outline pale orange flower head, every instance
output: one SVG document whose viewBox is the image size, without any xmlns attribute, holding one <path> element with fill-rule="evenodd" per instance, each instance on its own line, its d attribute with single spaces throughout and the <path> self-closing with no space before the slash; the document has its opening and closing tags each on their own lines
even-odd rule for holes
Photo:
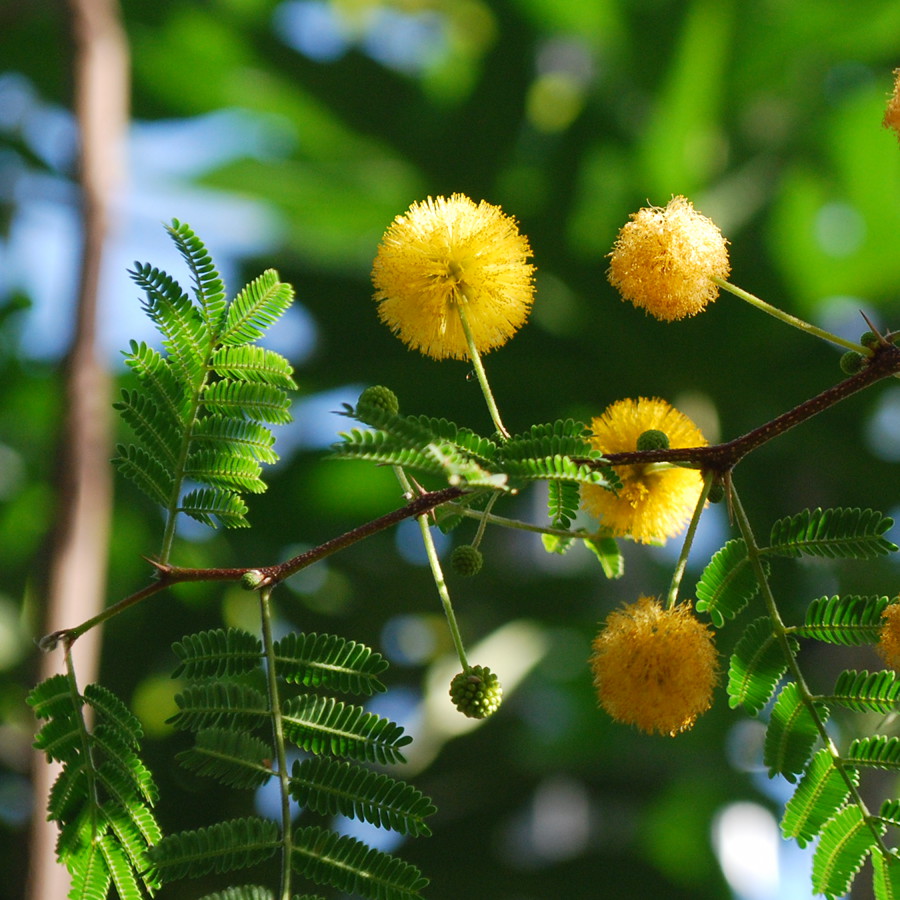
<svg viewBox="0 0 900 900">
<path fill-rule="evenodd" d="M 876 649 L 886 665 L 896 671 L 900 671 L 900 595 L 895 601 L 887 606 L 882 613 L 884 623 L 880 631 L 879 642 Z"/>
<path fill-rule="evenodd" d="M 631 215 L 631 219 L 620 231 L 610 255 L 609 280 L 623 298 L 661 320 L 672 321 L 695 315 L 717 298 L 719 289 L 712 277 L 726 278 L 730 271 L 726 240 L 712 220 L 696 211 L 691 202 L 682 196 L 674 196 L 665 208 L 655 207 L 644 208 Z"/>
<path fill-rule="evenodd" d="M 384 235 L 375 258 L 372 274 L 379 317 L 406 345 L 436 359 L 450 358 L 467 359 L 470 354 L 457 307 L 464 306 L 477 351 L 481 354 L 504 344 L 525 322 L 532 306 L 534 266 L 526 261 L 532 253 L 527 238 L 520 233 L 515 220 L 484 200 L 478 204 L 460 193 L 414 203 L 405 214 L 396 217 Z"/>
<path fill-rule="evenodd" d="M 894 131 L 900 141 L 900 67 L 893 72 L 895 78 L 893 90 L 888 102 L 882 123 L 884 127 Z"/>
<path fill-rule="evenodd" d="M 621 466 L 616 469 L 623 485 L 616 494 L 596 485 L 582 486 L 582 506 L 599 521 L 602 529 L 612 536 L 629 536 L 640 543 L 660 543 L 680 533 L 688 523 L 702 491 L 702 478 L 698 470 L 657 463 L 648 465 Z M 661 398 L 623 399 L 611 405 L 602 415 L 592 420 L 591 444 L 604 453 L 634 452 L 641 435 L 649 431 L 663 431 L 673 449 L 704 446 L 708 443 L 693 421 Z"/>
<path fill-rule="evenodd" d="M 714 688 L 719 676 L 718 658 L 710 629 L 696 618 L 686 602 L 665 610 L 655 598 L 643 596 L 636 602 L 611 613 L 594 641 L 590 663 L 600 704 L 612 718 L 621 723 L 634 725 L 642 731 L 673 736 L 692 727 L 698 716 L 710 708 Z"/>
</svg>

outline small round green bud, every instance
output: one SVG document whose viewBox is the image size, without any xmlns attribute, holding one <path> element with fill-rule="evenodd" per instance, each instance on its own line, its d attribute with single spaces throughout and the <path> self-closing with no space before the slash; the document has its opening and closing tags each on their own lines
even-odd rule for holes
<svg viewBox="0 0 900 900">
<path fill-rule="evenodd" d="M 240 582 L 241 586 L 244 590 L 251 591 L 257 590 L 265 581 L 265 577 L 263 573 L 258 570 L 250 570 L 243 574 Z"/>
<path fill-rule="evenodd" d="M 858 373 L 864 366 L 865 362 L 865 358 L 857 352 L 851 350 L 846 352 L 841 356 L 840 363 L 841 370 L 848 375 L 852 375 Z"/>
<path fill-rule="evenodd" d="M 668 436 L 662 431 L 655 429 L 644 431 L 637 439 L 637 451 L 647 451 L 661 449 L 668 449 L 670 445 Z"/>
<path fill-rule="evenodd" d="M 385 412 L 391 415 L 397 415 L 399 411 L 399 402 L 395 393 L 388 387 L 381 385 L 367 387 L 357 400 L 356 417 L 361 421 L 369 425 L 369 411 L 376 410 Z"/>
<path fill-rule="evenodd" d="M 860 338 L 860 343 L 864 346 L 871 349 L 879 345 L 880 341 L 878 335 L 871 331 L 865 331 Z"/>
<path fill-rule="evenodd" d="M 488 667 L 472 666 L 453 677 L 450 687 L 450 696 L 457 709 L 469 718 L 486 719 L 499 708 L 502 698 L 502 688 L 497 677 Z"/>
<path fill-rule="evenodd" d="M 483 563 L 483 554 L 475 547 L 471 545 L 460 545 L 454 549 L 450 557 L 450 563 L 452 568 L 455 573 L 464 577 L 470 577 L 478 574 L 482 567 Z"/>
<path fill-rule="evenodd" d="M 711 485 L 707 500 L 711 503 L 719 503 L 724 499 L 725 493 L 725 488 L 723 483 L 717 480 Z"/>
</svg>

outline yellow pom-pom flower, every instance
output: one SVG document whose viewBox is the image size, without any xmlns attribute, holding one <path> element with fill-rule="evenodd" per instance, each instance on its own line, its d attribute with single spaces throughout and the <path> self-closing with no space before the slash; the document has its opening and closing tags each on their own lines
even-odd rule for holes
<svg viewBox="0 0 900 900">
<path fill-rule="evenodd" d="M 698 470 L 657 463 L 619 467 L 617 471 L 623 486 L 616 494 L 594 484 L 582 487 L 582 506 L 598 520 L 605 531 L 614 536 L 630 536 L 640 543 L 659 543 L 680 533 L 688 523 L 702 491 L 702 478 Z M 605 453 L 632 452 L 637 449 L 638 440 L 646 431 L 659 431 L 665 434 L 672 449 L 705 446 L 707 442 L 693 421 L 662 399 L 623 399 L 611 405 L 602 415 L 592 420 L 591 445 Z"/>
<path fill-rule="evenodd" d="M 696 618 L 685 602 L 666 610 L 655 598 L 641 596 L 637 602 L 611 613 L 594 641 L 590 663 L 600 704 L 615 721 L 635 726 L 646 733 L 658 733 L 673 736 L 692 727 L 697 717 L 710 708 L 713 690 L 719 675 L 718 659 L 710 629 Z"/>
<path fill-rule="evenodd" d="M 877 649 L 885 664 L 896 671 L 900 671 L 900 595 L 895 601 L 886 607 L 882 614 L 884 623 L 881 629 Z"/>
<path fill-rule="evenodd" d="M 527 238 L 519 232 L 516 222 L 498 207 L 482 201 L 478 204 L 460 193 L 414 203 L 405 214 L 396 217 L 381 240 L 372 272 L 379 317 L 406 345 L 436 359 L 450 358 L 465 359 L 470 356 L 458 309 L 463 305 L 478 354 L 501 346 L 526 322 L 533 300 L 533 266 L 526 261 L 532 253 Z"/>
<path fill-rule="evenodd" d="M 715 277 L 726 278 L 730 271 L 726 239 L 711 220 L 696 211 L 690 201 L 681 195 L 671 199 L 665 208 L 649 207 L 632 214 L 631 219 L 620 231 L 610 256 L 608 279 L 624 298 L 661 320 L 672 321 L 695 315 L 718 297 L 718 287 L 711 279 Z"/>
<path fill-rule="evenodd" d="M 888 102 L 882 123 L 884 127 L 894 131 L 900 141 L 900 67 L 894 71 L 895 80 L 892 94 Z"/>
</svg>

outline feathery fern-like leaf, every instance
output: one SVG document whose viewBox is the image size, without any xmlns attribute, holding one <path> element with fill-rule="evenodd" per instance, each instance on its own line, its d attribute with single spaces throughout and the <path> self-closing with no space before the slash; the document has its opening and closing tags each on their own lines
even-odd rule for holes
<svg viewBox="0 0 900 900">
<path fill-rule="evenodd" d="M 205 895 L 198 900 L 275 900 L 275 896 L 271 890 L 264 887 L 253 885 L 233 887 L 210 894 Z"/>
<path fill-rule="evenodd" d="M 201 775 L 213 778 L 228 787 L 239 789 L 253 789 L 265 783 L 273 774 L 269 762 L 275 754 L 270 744 L 254 736 L 240 731 L 218 728 L 211 728 L 198 731 L 194 747 L 178 753 L 176 757 L 181 765 Z"/>
<path fill-rule="evenodd" d="M 278 454 L 272 449 L 276 438 L 268 427 L 248 420 L 219 416 L 203 416 L 197 420 L 193 433 L 193 441 L 198 447 L 226 452 L 232 456 L 245 456 L 267 464 L 272 464 L 278 461 Z"/>
<path fill-rule="evenodd" d="M 734 708 L 741 705 L 752 715 L 758 714 L 772 696 L 779 681 L 786 671 L 788 663 L 781 645 L 773 633 L 771 620 L 767 617 L 761 617 L 749 625 L 736 645 L 730 660 L 727 689 L 730 707 Z M 796 652 L 798 648 L 797 642 L 789 638 L 792 650 Z"/>
<path fill-rule="evenodd" d="M 291 864 L 295 871 L 319 885 L 329 885 L 344 893 L 357 894 L 370 900 L 419 900 L 421 891 L 429 884 L 417 868 L 397 858 L 368 846 L 352 837 L 339 835 L 315 826 L 298 828 L 294 833 Z"/>
<path fill-rule="evenodd" d="M 303 750 L 314 753 L 329 753 L 362 761 L 375 762 L 387 765 L 405 761 L 400 749 L 412 741 L 411 737 L 404 734 L 403 728 L 390 720 L 365 711 L 362 707 L 345 704 L 332 698 L 309 695 L 299 695 L 284 702 L 283 723 L 285 736 Z"/>
<path fill-rule="evenodd" d="M 893 671 L 887 670 L 874 672 L 851 670 L 845 670 L 839 674 L 833 693 L 829 696 L 829 700 L 858 712 L 871 712 L 888 713 L 896 708 L 900 699 L 900 679 Z"/>
<path fill-rule="evenodd" d="M 277 673 L 289 683 L 303 684 L 308 687 L 322 687 L 343 692 L 369 696 L 387 690 L 378 677 L 389 665 L 383 656 L 362 644 L 330 634 L 304 633 L 290 633 L 275 643 L 275 665 Z"/>
<path fill-rule="evenodd" d="M 343 815 L 414 837 L 432 834 L 424 819 L 437 811 L 430 799 L 413 786 L 382 773 L 376 773 L 346 762 L 339 762 L 326 757 L 312 757 L 301 762 L 295 762 L 290 778 L 290 791 L 293 798 L 303 807 L 324 815 Z"/>
<path fill-rule="evenodd" d="M 585 463 L 577 463 L 568 456 L 556 455 L 540 458 L 529 458 L 518 460 L 504 460 L 499 464 L 510 478 L 524 481 L 547 480 L 557 480 L 599 486 L 612 490 L 618 489 L 622 484 L 614 471 L 609 467 L 595 468 Z"/>
<path fill-rule="evenodd" d="M 810 638 L 833 644 L 852 645 L 872 644 L 877 643 L 883 623 L 883 612 L 892 601 L 886 596 L 862 596 L 852 595 L 824 597 L 814 600 L 807 609 L 804 624 L 794 629 L 794 633 L 800 637 Z"/>
<path fill-rule="evenodd" d="M 842 809 L 822 827 L 820 838 L 813 859 L 812 883 L 814 891 L 838 898 L 847 892 L 855 876 L 876 844 L 878 826 L 874 823 L 867 823 L 859 806 L 854 804 Z"/>
<path fill-rule="evenodd" d="M 846 802 L 850 794 L 851 786 L 859 783 L 858 772 L 848 768 L 844 774 L 835 767 L 833 758 L 828 749 L 822 748 L 813 757 L 806 769 L 793 795 L 786 804 L 781 826 L 783 836 L 787 839 L 794 838 L 801 848 L 813 840 L 821 828 Z"/>
<path fill-rule="evenodd" d="M 118 900 L 144 900 L 144 895 L 130 863 L 117 841 L 108 835 L 104 835 L 99 841 L 99 846 L 117 894 Z"/>
<path fill-rule="evenodd" d="M 501 450 L 504 460 L 524 460 L 529 458 L 563 456 L 585 459 L 602 459 L 602 453 L 591 445 L 589 431 L 585 425 L 572 419 L 568 419 L 550 423 L 533 425 L 527 432 L 513 436 L 503 444 Z"/>
<path fill-rule="evenodd" d="M 897 547 L 882 536 L 893 524 L 893 520 L 872 509 L 844 508 L 806 510 L 792 517 L 779 520 L 772 527 L 770 545 L 765 552 L 791 557 L 804 555 L 828 558 L 847 558 L 870 559 L 896 551 Z"/>
<path fill-rule="evenodd" d="M 111 876 L 98 841 L 89 841 L 83 848 L 81 853 L 67 857 L 67 863 L 71 876 L 71 886 L 68 896 L 69 900 L 106 900 L 111 883 Z"/>
<path fill-rule="evenodd" d="M 250 867 L 271 858 L 281 845 L 278 826 L 272 821 L 256 817 L 248 817 L 217 823 L 208 827 L 180 832 L 166 836 L 150 850 L 150 858 L 165 882 L 187 877 L 200 877 L 214 872 L 219 873 Z"/>
<path fill-rule="evenodd" d="M 180 663 L 171 676 L 175 678 L 181 677 L 192 680 L 238 675 L 253 671 L 261 666 L 262 654 L 262 644 L 258 637 L 244 630 L 233 628 L 224 629 L 220 628 L 187 635 L 171 646 Z"/>
<path fill-rule="evenodd" d="M 178 423 L 163 413 L 149 394 L 136 391 L 122 390 L 122 400 L 113 405 L 149 454 L 171 469 L 176 467 L 181 444 L 181 430 L 177 428 Z"/>
<path fill-rule="evenodd" d="M 769 775 L 782 774 L 789 782 L 794 782 L 806 765 L 819 734 L 814 718 L 803 701 L 797 683 L 789 682 L 782 689 L 772 709 L 764 744 L 764 763 L 769 769 Z M 824 703 L 817 702 L 816 707 L 820 721 L 827 720 L 828 710 Z"/>
<path fill-rule="evenodd" d="M 578 483 L 551 479 L 548 483 L 548 515 L 554 528 L 568 529 L 577 514 L 580 506 L 580 492 Z"/>
<path fill-rule="evenodd" d="M 191 454 L 185 462 L 184 475 L 188 478 L 213 487 L 239 492 L 260 493 L 265 492 L 266 486 L 261 477 L 261 466 L 255 459 L 244 456 L 237 456 L 205 449 L 201 449 Z"/>
<path fill-rule="evenodd" d="M 168 504 L 175 485 L 175 481 L 171 471 L 159 460 L 137 445 L 117 445 L 117 455 L 113 461 L 122 475 L 131 481 L 152 500 L 164 507 Z"/>
<path fill-rule="evenodd" d="M 742 538 L 730 541 L 715 554 L 705 568 L 696 587 L 696 610 L 706 612 L 716 627 L 723 627 L 725 620 L 736 617 L 757 593 L 759 586 L 748 558 L 746 545 Z"/>
</svg>

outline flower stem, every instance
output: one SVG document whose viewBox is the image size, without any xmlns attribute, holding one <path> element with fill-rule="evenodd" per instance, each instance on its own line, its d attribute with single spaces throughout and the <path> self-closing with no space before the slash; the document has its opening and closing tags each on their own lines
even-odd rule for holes
<svg viewBox="0 0 900 900">
<path fill-rule="evenodd" d="M 719 277 L 711 278 L 719 287 L 772 316 L 804 332 L 866 356 L 870 355 L 871 351 L 860 344 L 848 341 L 832 333 L 806 322 L 801 319 L 773 306 L 760 298 Z"/>
<path fill-rule="evenodd" d="M 686 532 L 679 557 L 675 567 L 667 596 L 666 609 L 670 609 L 675 605 L 679 589 L 685 570 L 691 547 L 693 543 L 700 517 L 705 506 L 716 473 L 711 470 L 704 473 L 703 486 Z"/>
<path fill-rule="evenodd" d="M 471 329 L 465 310 L 465 301 L 461 298 L 456 307 L 467 342 L 470 357 L 490 414 L 496 429 L 504 439 L 508 439 L 510 434 L 503 424 L 486 375 Z"/>
<path fill-rule="evenodd" d="M 266 658 L 267 687 L 272 714 L 272 725 L 279 779 L 282 828 L 282 864 L 280 900 L 291 900 L 291 875 L 292 839 L 290 807 L 289 778 L 277 675 L 275 664 L 275 652 L 272 628 L 272 614 L 270 602 L 272 587 L 268 585 L 259 591 L 261 622 Z"/>
<path fill-rule="evenodd" d="M 423 514 L 416 518 L 422 534 L 423 541 L 435 584 L 439 594 L 453 643 L 463 670 L 468 670 L 469 666 L 462 639 L 438 555 L 430 529 L 427 515 Z M 394 471 L 405 493 L 412 495 L 412 484 L 403 469 L 398 466 L 394 466 Z"/>
</svg>

